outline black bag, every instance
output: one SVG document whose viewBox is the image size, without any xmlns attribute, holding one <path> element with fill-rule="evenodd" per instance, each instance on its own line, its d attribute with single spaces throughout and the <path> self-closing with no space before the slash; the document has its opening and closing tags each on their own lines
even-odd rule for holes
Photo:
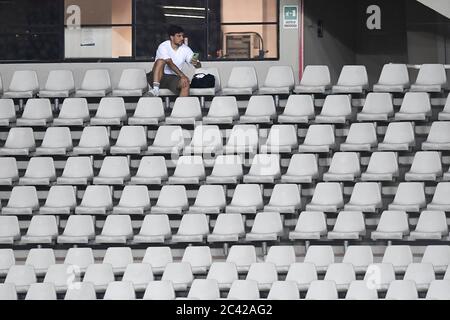
<svg viewBox="0 0 450 320">
<path fill-rule="evenodd" d="M 215 88 L 215 79 L 214 75 L 201 73 L 195 74 L 192 79 L 190 87 L 193 88 Z"/>
</svg>

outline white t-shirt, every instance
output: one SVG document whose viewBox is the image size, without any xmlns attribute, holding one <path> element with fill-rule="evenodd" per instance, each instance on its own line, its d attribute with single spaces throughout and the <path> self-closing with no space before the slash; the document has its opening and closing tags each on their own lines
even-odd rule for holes
<svg viewBox="0 0 450 320">
<path fill-rule="evenodd" d="M 187 45 L 183 44 L 176 51 L 172 48 L 170 40 L 167 40 L 159 45 L 156 55 L 156 60 L 161 59 L 166 60 L 171 59 L 176 66 L 181 70 L 184 63 L 190 64 L 193 57 L 193 52 Z M 164 69 L 164 74 L 175 74 L 167 64 Z"/>
</svg>

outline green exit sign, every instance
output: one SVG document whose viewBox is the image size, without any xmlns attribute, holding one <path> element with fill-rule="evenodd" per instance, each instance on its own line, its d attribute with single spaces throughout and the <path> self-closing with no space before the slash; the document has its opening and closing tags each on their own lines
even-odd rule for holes
<svg viewBox="0 0 450 320">
<path fill-rule="evenodd" d="M 299 19 L 298 16 L 299 14 L 298 9 L 298 5 L 285 5 L 287 6 L 283 6 L 283 24 L 284 28 L 298 28 L 298 23 Z"/>
</svg>

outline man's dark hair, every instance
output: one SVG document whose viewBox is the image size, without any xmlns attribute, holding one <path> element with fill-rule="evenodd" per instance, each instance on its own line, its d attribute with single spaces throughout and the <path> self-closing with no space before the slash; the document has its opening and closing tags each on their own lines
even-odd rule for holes
<svg viewBox="0 0 450 320">
<path fill-rule="evenodd" d="M 170 25 L 168 28 L 168 34 L 169 36 L 173 36 L 178 33 L 184 33 L 184 29 L 182 27 L 175 25 Z"/>
</svg>

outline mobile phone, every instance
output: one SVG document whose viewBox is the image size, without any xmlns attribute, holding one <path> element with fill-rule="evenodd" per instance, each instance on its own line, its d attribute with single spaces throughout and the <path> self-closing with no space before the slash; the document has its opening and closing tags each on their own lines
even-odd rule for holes
<svg viewBox="0 0 450 320">
<path fill-rule="evenodd" d="M 194 60 L 198 60 L 199 59 L 199 55 L 201 54 L 197 53 L 194 53 L 192 59 Z"/>
</svg>

